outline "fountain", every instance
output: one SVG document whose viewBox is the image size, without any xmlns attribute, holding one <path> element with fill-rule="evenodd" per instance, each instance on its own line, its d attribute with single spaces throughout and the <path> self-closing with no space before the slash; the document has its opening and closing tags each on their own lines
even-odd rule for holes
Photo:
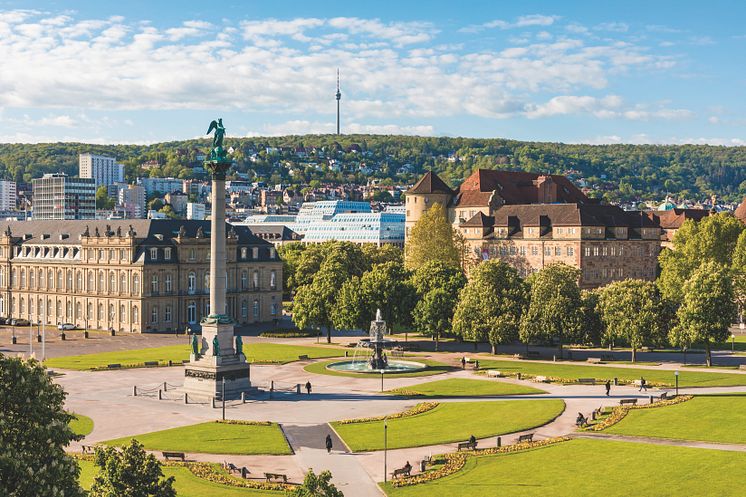
<svg viewBox="0 0 746 497">
<path fill-rule="evenodd" d="M 390 360 L 384 350 L 396 347 L 397 341 L 385 337 L 387 330 L 386 324 L 382 317 L 380 309 L 377 309 L 375 320 L 371 322 L 369 338 L 361 339 L 357 346 L 352 360 L 333 363 L 328 365 L 327 368 L 338 371 L 383 373 L 390 372 L 406 372 L 426 369 L 426 365 L 418 362 L 397 360 Z M 370 351 L 370 355 L 364 354 L 360 359 L 357 354 L 362 350 Z"/>
</svg>

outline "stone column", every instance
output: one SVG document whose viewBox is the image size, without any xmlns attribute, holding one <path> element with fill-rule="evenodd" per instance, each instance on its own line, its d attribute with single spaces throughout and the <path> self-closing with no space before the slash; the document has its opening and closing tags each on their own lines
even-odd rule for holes
<svg viewBox="0 0 746 497">
<path fill-rule="evenodd" d="M 217 174 L 213 175 L 212 186 L 211 231 L 210 283 L 210 316 L 216 316 L 224 315 L 226 311 L 226 245 L 225 222 L 225 181 L 223 172 L 222 176 Z"/>
</svg>

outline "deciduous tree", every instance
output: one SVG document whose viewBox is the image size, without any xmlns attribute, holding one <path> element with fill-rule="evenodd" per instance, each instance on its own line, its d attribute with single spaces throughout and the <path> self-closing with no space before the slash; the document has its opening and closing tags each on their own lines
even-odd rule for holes
<svg viewBox="0 0 746 497">
<path fill-rule="evenodd" d="M 328 470 L 320 472 L 317 476 L 312 469 L 309 469 L 302 484 L 296 487 L 291 493 L 291 497 L 344 497 L 343 492 L 336 488 L 331 482 L 332 475 Z"/>
<path fill-rule="evenodd" d="M 434 203 L 413 226 L 406 243 L 405 250 L 405 265 L 410 270 L 415 270 L 427 262 L 432 260 L 441 261 L 448 265 L 458 266 L 460 262 L 459 254 L 454 242 L 454 230 L 448 219 L 445 207 L 439 203 Z"/>
<path fill-rule="evenodd" d="M 90 491 L 90 497 L 176 497 L 176 491 L 173 487 L 174 477 L 164 478 L 160 463 L 154 455 L 146 453 L 142 445 L 134 439 L 122 448 L 108 447 L 97 447 L 94 458 L 95 463 L 99 470 Z"/>
</svg>

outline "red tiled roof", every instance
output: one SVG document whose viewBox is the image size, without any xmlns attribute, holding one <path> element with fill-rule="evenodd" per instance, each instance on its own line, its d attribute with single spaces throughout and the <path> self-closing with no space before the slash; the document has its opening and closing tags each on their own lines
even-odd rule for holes
<svg viewBox="0 0 746 497">
<path fill-rule="evenodd" d="M 735 216 L 743 222 L 746 223 L 746 198 L 745 196 L 742 202 L 734 212 Z"/>
<path fill-rule="evenodd" d="M 494 222 L 494 217 L 488 216 L 480 211 L 473 216 L 468 220 L 464 222 L 459 224 L 460 227 L 489 227 L 493 226 Z"/>
<path fill-rule="evenodd" d="M 410 189 L 405 193 L 422 194 L 439 193 L 454 194 L 453 190 L 442 180 L 437 175 L 431 171 L 429 171 Z"/>
<path fill-rule="evenodd" d="M 543 221 L 554 226 L 595 226 L 636 228 L 645 227 L 658 227 L 657 223 L 639 211 L 624 211 L 620 207 L 611 205 L 583 205 L 567 203 L 563 204 L 540 204 L 506 205 L 499 208 L 494 212 L 494 226 L 509 226 L 511 217 L 518 220 L 521 226 L 540 226 Z"/>
<path fill-rule="evenodd" d="M 575 185 L 564 176 L 558 175 L 547 175 L 518 171 L 504 171 L 484 169 L 476 169 L 463 183 L 459 188 L 457 206 L 486 206 L 494 190 L 508 205 L 515 204 L 526 204 L 539 203 L 539 193 L 536 181 L 541 177 L 550 178 L 557 186 L 557 203 L 573 203 L 586 204 L 590 200 Z"/>
<path fill-rule="evenodd" d="M 674 209 L 662 211 L 648 211 L 645 213 L 647 217 L 659 224 L 662 229 L 679 229 L 685 221 L 691 219 L 695 221 L 699 221 L 710 214 L 710 211 L 702 209 L 688 209 L 674 208 Z M 746 215 L 746 208 L 744 213 Z"/>
</svg>

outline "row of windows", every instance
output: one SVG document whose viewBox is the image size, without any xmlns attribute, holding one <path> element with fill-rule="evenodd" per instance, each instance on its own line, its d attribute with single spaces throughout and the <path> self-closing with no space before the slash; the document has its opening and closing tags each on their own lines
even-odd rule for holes
<svg viewBox="0 0 746 497">
<path fill-rule="evenodd" d="M 94 303 L 88 302 L 84 316 L 81 302 L 76 302 L 73 315 L 73 301 L 67 301 L 64 305 L 61 300 L 57 300 L 55 305 L 52 299 L 48 299 L 45 309 L 44 299 L 39 298 L 37 304 L 38 315 L 36 315 L 36 321 L 41 322 L 41 317 L 46 316 L 46 323 L 53 323 L 53 315 L 59 323 L 63 318 L 68 321 L 85 319 L 103 321 L 107 319 L 111 322 L 115 320 L 117 310 L 115 304 L 109 304 L 107 314 L 105 305 L 101 302 L 94 310 Z M 15 316 L 19 315 L 24 316 L 27 312 L 29 317 L 33 322 L 35 307 L 35 299 L 20 297 L 19 299 L 12 297 L 10 309 L 10 315 Z M 127 322 L 128 313 L 126 305 L 122 304 L 119 307 L 119 320 L 122 324 Z M 139 309 L 136 305 L 132 306 L 131 317 L 132 323 L 139 323 Z M 4 299 L 0 298 L 0 314 L 6 315 Z"/>
<path fill-rule="evenodd" d="M 657 249 L 654 245 L 650 245 L 647 251 L 644 246 L 628 247 L 609 245 L 604 244 L 604 245 L 585 246 L 584 251 L 584 256 L 588 257 L 595 256 L 600 256 L 604 257 L 611 256 L 615 256 L 620 257 L 625 256 L 631 256 L 635 255 L 641 257 L 648 255 L 653 256 L 657 255 Z"/>
<path fill-rule="evenodd" d="M 529 251 L 531 256 L 539 256 L 539 245 L 531 245 L 529 249 L 525 246 L 516 247 L 515 245 L 500 245 L 499 247 L 489 246 L 489 254 L 492 258 L 499 254 L 500 256 L 515 255 L 526 256 Z M 544 246 L 544 256 L 563 256 L 563 248 L 559 246 Z M 567 246 L 564 250 L 564 255 L 569 256 L 574 256 L 574 246 Z"/>
</svg>

